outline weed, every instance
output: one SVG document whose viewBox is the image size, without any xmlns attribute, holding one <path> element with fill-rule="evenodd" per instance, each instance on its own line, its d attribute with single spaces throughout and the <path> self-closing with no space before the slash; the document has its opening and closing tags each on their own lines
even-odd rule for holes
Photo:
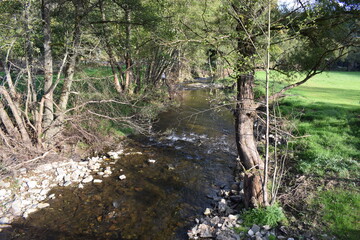
<svg viewBox="0 0 360 240">
<path fill-rule="evenodd" d="M 283 209 L 276 204 L 274 204 L 274 205 L 266 207 L 264 207 L 253 209 L 248 210 L 244 212 L 243 217 L 244 223 L 246 226 L 250 226 L 254 224 L 263 225 L 268 225 L 272 227 L 276 226 L 280 223 L 285 224 L 287 221 L 285 216 L 283 212 Z"/>
</svg>

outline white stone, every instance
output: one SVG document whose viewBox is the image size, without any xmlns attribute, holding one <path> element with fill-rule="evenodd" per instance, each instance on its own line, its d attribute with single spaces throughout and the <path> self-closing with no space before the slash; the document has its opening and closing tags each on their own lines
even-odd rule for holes
<svg viewBox="0 0 360 240">
<path fill-rule="evenodd" d="M 43 164 L 45 165 L 40 165 L 39 168 L 38 166 L 36 170 L 39 172 L 43 172 L 51 170 L 53 167 L 51 164 Z"/>
<path fill-rule="evenodd" d="M 45 188 L 49 186 L 50 182 L 48 179 L 46 179 L 42 181 L 42 187 Z"/>
<path fill-rule="evenodd" d="M 64 182 L 71 182 L 71 176 L 69 175 L 65 175 L 64 178 Z"/>
<path fill-rule="evenodd" d="M 22 215 L 23 210 L 22 207 L 23 207 L 22 202 L 20 199 L 18 199 L 14 201 L 11 205 L 12 212 L 13 214 L 18 216 Z"/>
<path fill-rule="evenodd" d="M 7 217 L 1 217 L 0 220 L 0 224 L 6 224 L 10 223 L 10 219 Z"/>
<path fill-rule="evenodd" d="M 71 173 L 71 178 L 72 180 L 77 181 L 79 178 L 81 172 L 79 170 L 75 170 L 75 171 Z"/>
<path fill-rule="evenodd" d="M 231 215 L 228 216 L 229 220 L 234 221 L 236 221 L 238 218 L 238 216 L 236 215 L 229 214 Z"/>
<path fill-rule="evenodd" d="M 210 208 L 206 208 L 205 213 L 204 211 L 204 215 L 210 215 L 211 213 L 211 209 Z"/>
<path fill-rule="evenodd" d="M 94 178 L 93 183 L 102 183 L 102 180 L 100 179 L 95 179 Z"/>
<path fill-rule="evenodd" d="M 102 176 L 106 173 L 103 172 L 98 172 L 97 175 Z"/>
<path fill-rule="evenodd" d="M 65 187 L 70 186 L 72 182 L 71 181 L 67 181 L 62 185 Z"/>
<path fill-rule="evenodd" d="M 26 218 L 27 218 L 29 214 L 36 212 L 38 210 L 35 208 L 32 208 L 28 209 L 24 212 L 23 217 Z"/>
<path fill-rule="evenodd" d="M 153 159 L 148 159 L 148 162 L 151 163 L 155 163 L 157 161 Z"/>
<path fill-rule="evenodd" d="M 37 182 L 35 181 L 29 181 L 26 183 L 29 188 L 32 189 L 30 188 L 35 188 L 37 186 Z"/>
<path fill-rule="evenodd" d="M 25 168 L 20 168 L 19 170 L 20 174 L 26 174 L 27 173 L 27 169 Z"/>
<path fill-rule="evenodd" d="M 5 189 L 0 189 L 0 197 L 8 195 L 7 194 L 7 190 Z"/>
<path fill-rule="evenodd" d="M 48 203 L 39 203 L 37 207 L 40 209 L 45 208 L 50 206 L 50 204 Z"/>
<path fill-rule="evenodd" d="M 0 181 L 0 187 L 7 188 L 9 188 L 11 184 L 9 183 L 11 182 L 8 182 Z"/>
<path fill-rule="evenodd" d="M 88 183 L 92 181 L 93 180 L 93 176 L 91 175 L 90 175 L 81 181 L 83 182 L 81 183 Z"/>
<path fill-rule="evenodd" d="M 80 183 L 78 186 L 79 189 L 83 189 L 84 188 L 83 184 Z"/>
<path fill-rule="evenodd" d="M 122 180 L 126 179 L 126 176 L 125 175 L 121 175 L 120 174 L 119 179 Z"/>
<path fill-rule="evenodd" d="M 28 206 L 32 204 L 32 200 L 28 199 L 24 199 L 26 200 L 22 200 L 22 206 L 24 207 Z"/>
<path fill-rule="evenodd" d="M 29 189 L 28 192 L 34 194 L 41 194 L 39 193 L 43 190 L 39 188 L 32 188 L 34 189 Z"/>
<path fill-rule="evenodd" d="M 55 194 L 51 194 L 47 197 L 50 199 L 55 199 L 56 198 Z"/>
<path fill-rule="evenodd" d="M 268 231 L 272 228 L 268 225 L 264 225 L 263 228 L 264 230 Z"/>
<path fill-rule="evenodd" d="M 59 176 L 65 176 L 66 174 L 65 170 L 62 168 L 57 168 L 56 170 L 56 174 Z"/>
</svg>

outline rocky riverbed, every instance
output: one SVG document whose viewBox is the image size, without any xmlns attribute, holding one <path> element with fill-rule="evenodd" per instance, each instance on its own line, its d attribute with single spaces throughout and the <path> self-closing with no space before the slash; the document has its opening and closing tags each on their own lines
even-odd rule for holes
<svg viewBox="0 0 360 240">
<path fill-rule="evenodd" d="M 294 238 L 286 236 L 286 232 L 283 226 L 278 229 L 271 228 L 269 225 L 261 226 L 255 224 L 250 227 L 243 226 L 243 221 L 241 217 L 241 205 L 243 197 L 243 182 L 240 175 L 236 182 L 227 191 L 226 186 L 218 192 L 216 196 L 207 196 L 214 200 L 214 208 L 206 208 L 204 212 L 204 216 L 199 219 L 195 219 L 196 224 L 188 232 L 188 237 L 193 240 L 200 239 L 232 240 L 238 240 L 243 239 L 264 240 L 279 239 L 294 240 Z"/>
<path fill-rule="evenodd" d="M 1 204 L 0 213 L 0 231 L 5 228 L 10 226 L 14 219 L 19 218 L 27 218 L 30 214 L 35 212 L 40 209 L 51 206 L 47 201 L 58 197 L 54 194 L 48 194 L 53 187 L 65 187 L 69 186 L 83 188 L 87 184 L 98 184 L 102 183 L 103 179 L 111 176 L 113 167 L 123 151 L 116 151 L 108 152 L 106 156 L 100 156 L 88 158 L 78 161 L 73 160 L 54 162 L 41 165 L 32 170 L 24 168 L 18 170 L 16 177 L 9 177 L 0 181 L 0 200 Z M 126 179 L 125 173 L 119 176 L 120 181 Z"/>
</svg>

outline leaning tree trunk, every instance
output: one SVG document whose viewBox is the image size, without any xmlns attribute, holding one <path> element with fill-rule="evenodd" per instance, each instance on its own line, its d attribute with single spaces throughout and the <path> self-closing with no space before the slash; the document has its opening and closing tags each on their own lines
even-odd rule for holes
<svg viewBox="0 0 360 240">
<path fill-rule="evenodd" d="M 264 164 L 258 152 L 253 130 L 254 122 L 256 115 L 256 105 L 254 101 L 253 86 L 254 80 L 254 76 L 253 72 L 248 74 L 242 74 L 237 77 L 237 102 L 235 115 L 236 140 L 239 157 L 244 169 L 245 176 L 244 181 L 244 199 L 245 207 L 257 207 L 263 205 L 263 198 L 262 185 Z"/>
<path fill-rule="evenodd" d="M 248 6 L 245 10 L 233 4 L 233 8 L 239 16 L 245 16 L 242 18 L 237 18 L 238 23 L 236 29 L 238 34 L 237 43 L 237 48 L 238 62 L 236 67 L 237 75 L 237 101 L 235 113 L 236 135 L 236 139 L 239 158 L 244 170 L 245 177 L 244 182 L 244 202 L 246 207 L 256 207 L 269 205 L 264 200 L 264 191 L 267 191 L 266 186 L 263 186 L 264 180 L 264 163 L 257 149 L 257 144 L 254 135 L 254 122 L 257 116 L 256 111 L 257 105 L 254 99 L 254 93 L 253 89 L 254 83 L 254 78 L 257 54 L 256 48 L 254 44 L 256 41 L 256 33 L 253 18 L 253 11 L 256 5 L 256 1 L 247 2 Z"/>
</svg>

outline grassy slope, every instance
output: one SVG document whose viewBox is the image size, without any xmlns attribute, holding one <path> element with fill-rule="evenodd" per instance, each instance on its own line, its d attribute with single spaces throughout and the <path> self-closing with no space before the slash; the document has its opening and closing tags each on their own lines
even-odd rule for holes
<svg viewBox="0 0 360 240">
<path fill-rule="evenodd" d="M 360 73 L 332 72 L 328 72 L 317 76 L 304 85 L 290 91 L 290 94 L 298 95 L 286 99 L 283 103 L 284 105 L 284 111 L 288 111 L 302 112 L 297 120 L 298 131 L 300 135 L 311 135 L 309 137 L 302 139 L 297 142 L 301 150 L 297 155 L 299 162 L 299 169 L 305 173 L 321 175 L 332 175 L 341 177 L 354 178 L 359 177 L 360 174 L 358 161 L 360 158 L 360 101 Z"/>
<path fill-rule="evenodd" d="M 285 99 L 282 103 L 282 111 L 289 115 L 294 113 L 298 115 L 296 119 L 299 135 L 312 135 L 309 137 L 298 140 L 294 144 L 298 171 L 308 174 L 314 174 L 325 178 L 330 176 L 354 179 L 359 178 L 360 174 L 359 166 L 360 152 L 360 72 L 327 72 L 315 77 L 305 84 L 289 92 L 292 96 Z M 314 194 L 309 208 L 318 210 L 316 212 L 322 220 L 323 227 L 337 236 L 341 239 L 356 239 L 360 234 L 360 195 L 358 189 L 354 188 L 347 189 L 346 185 L 340 183 L 341 187 L 320 191 Z"/>
</svg>

